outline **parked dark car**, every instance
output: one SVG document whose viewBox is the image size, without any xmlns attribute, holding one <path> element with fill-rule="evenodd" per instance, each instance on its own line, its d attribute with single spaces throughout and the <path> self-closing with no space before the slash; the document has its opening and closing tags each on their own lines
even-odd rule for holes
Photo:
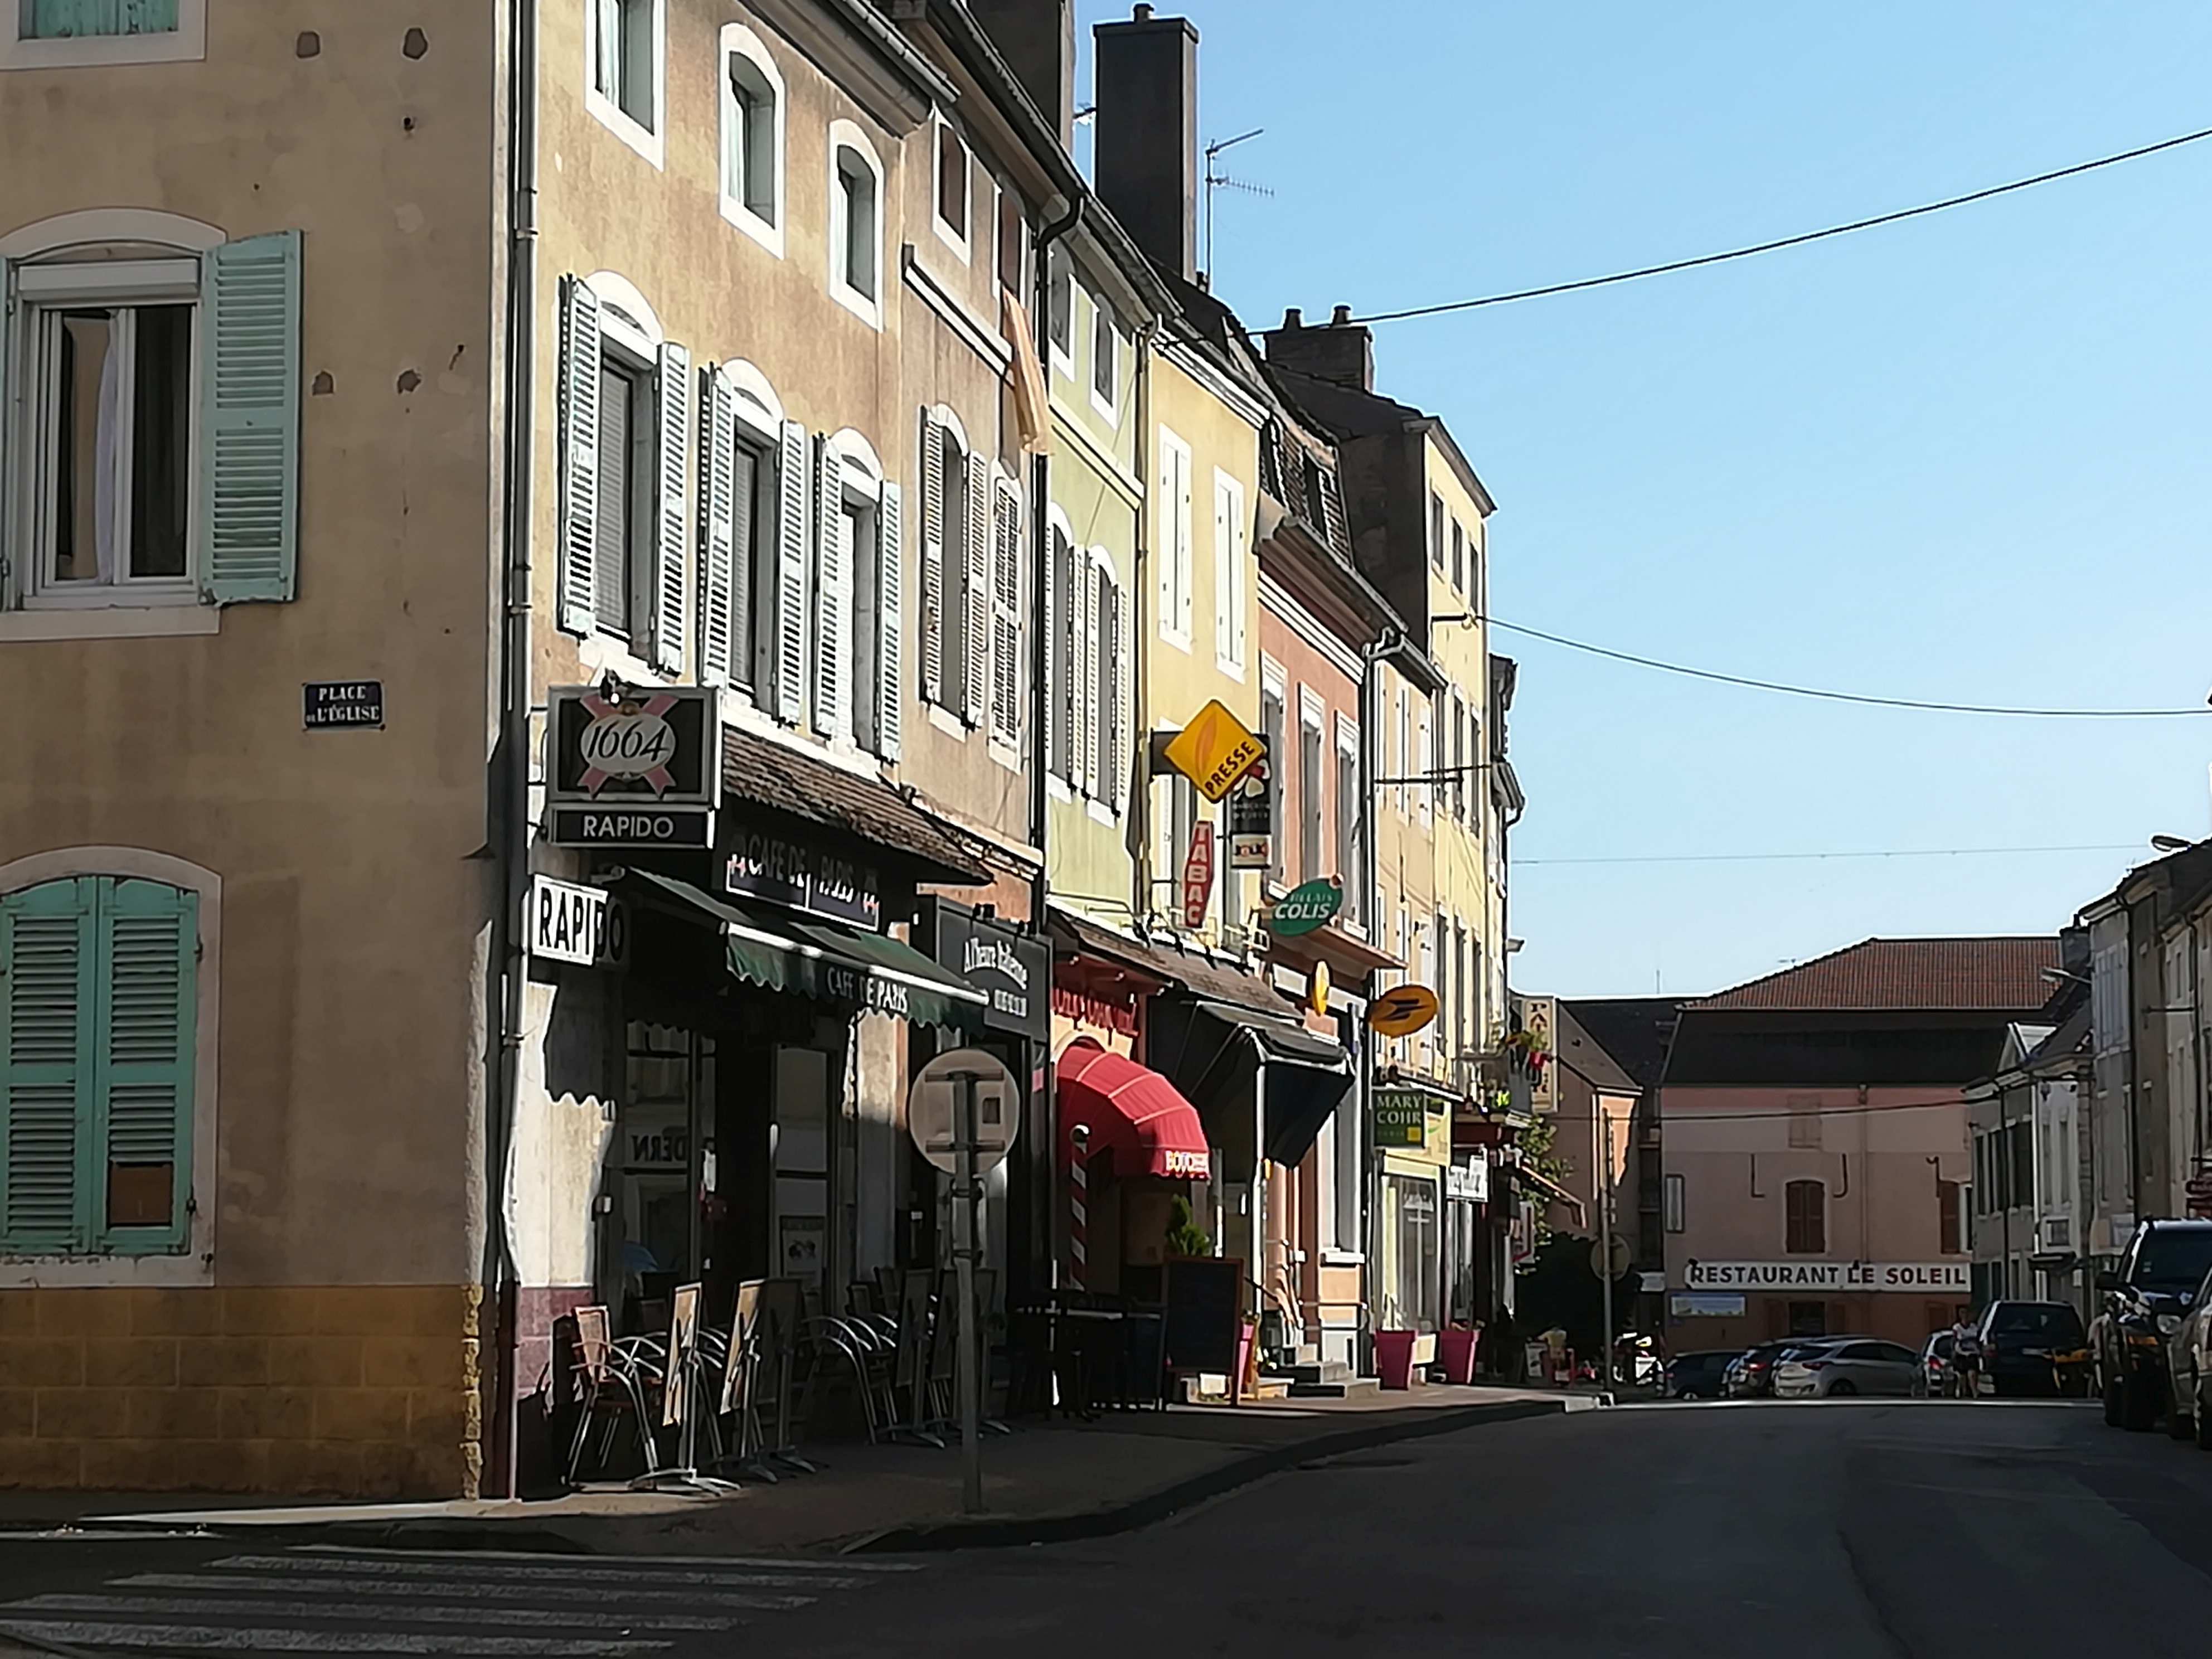
<svg viewBox="0 0 2212 1659">
<path fill-rule="evenodd" d="M 1978 1324 L 1982 1392 L 1999 1395 L 2083 1395 L 2088 1391 L 2089 1360 L 2086 1338 L 2076 1309 L 2063 1302 L 2000 1301 L 1989 1304 Z"/>
<path fill-rule="evenodd" d="M 2148 1430 L 2167 1402 L 2167 1367 L 2163 1342 L 2179 1331 L 2197 1289 L 2212 1267 L 2212 1220 L 2154 1220 L 2141 1223 L 2116 1271 L 2098 1275 L 2102 1305 L 2088 1334 L 2096 1383 L 2101 1395 L 2106 1424 L 2135 1431 Z"/>
<path fill-rule="evenodd" d="M 1679 1400 L 1725 1398 L 1724 1375 L 1729 1364 L 1738 1357 L 1739 1350 L 1699 1351 L 1676 1356 L 1668 1364 L 1665 1376 L 1665 1390 L 1669 1398 Z"/>
<path fill-rule="evenodd" d="M 1911 1391 L 1915 1398 L 1942 1398 L 1946 1394 L 1954 1340 L 1952 1332 L 1947 1329 L 1929 1334 L 1923 1345 Z"/>
</svg>

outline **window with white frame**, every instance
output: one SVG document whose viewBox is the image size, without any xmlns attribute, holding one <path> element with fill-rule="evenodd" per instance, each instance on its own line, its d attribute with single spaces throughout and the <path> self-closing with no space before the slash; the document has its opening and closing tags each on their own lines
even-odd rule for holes
<svg viewBox="0 0 2212 1659">
<path fill-rule="evenodd" d="M 969 255 L 972 159 L 962 137 L 951 125 L 940 122 L 936 130 L 933 222 L 938 238 L 965 261 Z"/>
<path fill-rule="evenodd" d="M 1414 774 L 1421 781 L 1412 787 L 1418 819 L 1425 827 L 1432 822 L 1433 805 L 1437 791 L 1433 776 L 1435 762 L 1429 706 L 1424 702 L 1417 716 Z"/>
<path fill-rule="evenodd" d="M 299 233 L 285 232 L 192 250 L 137 243 L 27 252 L 0 264 L 9 305 L 0 312 L 0 361 L 11 375 L 0 394 L 9 412 L 0 442 L 0 605 L 27 611 L 91 611 L 291 598 L 294 592 L 300 386 Z"/>
<path fill-rule="evenodd" d="M 1455 517 L 1450 524 L 1450 562 L 1449 578 L 1455 591 L 1464 592 L 1466 568 L 1466 535 L 1462 523 Z"/>
<path fill-rule="evenodd" d="M 988 717 L 991 605 L 990 580 L 992 494 L 988 461 L 971 449 L 963 428 L 950 410 L 940 406 L 923 413 L 921 450 L 922 493 L 921 696 L 970 726 L 981 726 Z"/>
<path fill-rule="evenodd" d="M 1364 819 L 1360 796 L 1358 727 L 1340 717 L 1335 731 L 1335 815 L 1337 877 L 1342 884 L 1343 897 L 1338 917 L 1346 925 L 1357 928 L 1364 923 L 1364 888 L 1362 826 Z"/>
<path fill-rule="evenodd" d="M 720 32 L 720 113 L 721 143 L 720 200 L 724 216 L 775 253 L 782 252 L 787 111 L 784 84 L 777 63 L 755 33 L 741 24 L 728 24 Z"/>
<path fill-rule="evenodd" d="M 0 69 L 34 69 L 199 60 L 205 56 L 206 0 L 4 0 L 0 4 Z"/>
<path fill-rule="evenodd" d="M 781 403 L 757 369 L 747 362 L 733 362 L 706 371 L 702 395 L 708 402 L 700 463 L 702 557 L 698 671 L 702 684 L 731 685 L 749 696 L 774 685 L 780 538 L 782 533 L 778 470 L 783 422 Z"/>
<path fill-rule="evenodd" d="M 661 112 L 665 83 L 665 0 L 586 0 L 588 79 L 586 101 L 594 114 L 658 167 L 664 157 Z"/>
<path fill-rule="evenodd" d="M 1440 495 L 1431 491 L 1429 502 L 1430 514 L 1429 538 L 1431 559 L 1433 566 L 1441 574 L 1445 568 L 1445 507 Z"/>
<path fill-rule="evenodd" d="M 1215 653 L 1218 668 L 1241 679 L 1246 665 L 1249 592 L 1249 532 L 1245 522 L 1244 490 L 1241 481 L 1218 469 L 1214 474 Z"/>
<path fill-rule="evenodd" d="M 1071 261 L 1062 244 L 1054 243 L 1048 256 L 1048 340 L 1054 368 L 1062 375 L 1073 376 L 1074 287 Z"/>
<path fill-rule="evenodd" d="M 1164 426 L 1159 431 L 1158 516 L 1160 543 L 1157 556 L 1160 574 L 1158 599 L 1159 631 L 1164 641 L 1186 650 L 1189 647 L 1193 604 L 1194 507 L 1192 491 L 1192 453 L 1187 442 Z"/>
<path fill-rule="evenodd" d="M 1094 297 L 1093 310 L 1091 397 L 1094 406 L 1109 419 L 1117 418 L 1121 336 L 1110 309 Z"/>
<path fill-rule="evenodd" d="M 181 1255 L 190 1248 L 194 1216 L 192 1160 L 204 974 L 200 892 L 160 881 L 103 872 L 51 879 L 0 895 L 0 1250 L 10 1255 L 139 1256 Z"/>
<path fill-rule="evenodd" d="M 1262 658 L 1261 735 L 1267 749 L 1267 784 L 1269 794 L 1270 861 L 1267 872 L 1267 878 L 1279 884 L 1284 882 L 1285 872 L 1285 827 L 1283 823 L 1284 782 L 1290 759 L 1285 745 L 1285 683 L 1280 668 Z"/>
<path fill-rule="evenodd" d="M 1025 283 L 1028 269 L 1029 235 L 1020 195 L 1002 184 L 999 191 L 998 220 L 997 278 L 1000 285 L 1026 307 L 1031 301 Z"/>
<path fill-rule="evenodd" d="M 1297 879 L 1301 884 L 1322 875 L 1322 833 L 1326 793 L 1324 711 L 1321 700 L 1302 686 L 1299 766 L 1300 855 Z"/>
<path fill-rule="evenodd" d="M 850 122 L 839 121 L 831 126 L 830 291 L 839 302 L 877 327 L 881 324 L 883 174 L 874 150 Z"/>
<path fill-rule="evenodd" d="M 832 743 L 854 742 L 890 761 L 899 756 L 901 588 L 898 495 L 865 438 L 849 429 L 817 441 L 816 504 L 817 516 L 811 586 L 816 622 L 814 727 Z"/>
<path fill-rule="evenodd" d="M 692 442 L 690 363 L 687 349 L 662 338 L 657 319 L 634 287 L 607 272 L 592 279 L 564 278 L 560 368 L 561 479 L 560 621 L 568 632 L 611 637 L 665 673 L 680 673 L 684 666 L 691 587 L 687 556 L 689 462 Z"/>
</svg>

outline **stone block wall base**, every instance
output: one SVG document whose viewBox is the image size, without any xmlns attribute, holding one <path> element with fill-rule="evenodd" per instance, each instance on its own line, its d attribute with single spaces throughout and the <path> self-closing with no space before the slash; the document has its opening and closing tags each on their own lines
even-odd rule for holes
<svg viewBox="0 0 2212 1659">
<path fill-rule="evenodd" d="M 423 1499 L 477 1496 L 481 1479 L 480 1287 L 471 1285 L 0 1290 L 0 1487 Z"/>
</svg>

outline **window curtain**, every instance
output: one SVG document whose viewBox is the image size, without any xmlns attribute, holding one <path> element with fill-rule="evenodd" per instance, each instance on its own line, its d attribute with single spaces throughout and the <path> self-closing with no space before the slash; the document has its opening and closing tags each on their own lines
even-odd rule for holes
<svg viewBox="0 0 2212 1659">
<path fill-rule="evenodd" d="M 27 39 L 62 39 L 92 36 L 115 36 L 174 32 L 179 28 L 179 0 L 21 0 L 21 37 Z"/>
</svg>

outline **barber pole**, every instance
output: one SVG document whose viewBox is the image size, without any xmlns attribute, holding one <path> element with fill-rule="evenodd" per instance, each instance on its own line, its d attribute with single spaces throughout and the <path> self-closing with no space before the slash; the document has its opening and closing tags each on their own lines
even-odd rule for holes
<svg viewBox="0 0 2212 1659">
<path fill-rule="evenodd" d="M 1070 1230 L 1069 1237 L 1070 1277 L 1073 1288 L 1081 1292 L 1087 1285 L 1087 1146 L 1090 1133 L 1087 1126 L 1078 1124 L 1071 1131 L 1070 1187 Z"/>
</svg>

